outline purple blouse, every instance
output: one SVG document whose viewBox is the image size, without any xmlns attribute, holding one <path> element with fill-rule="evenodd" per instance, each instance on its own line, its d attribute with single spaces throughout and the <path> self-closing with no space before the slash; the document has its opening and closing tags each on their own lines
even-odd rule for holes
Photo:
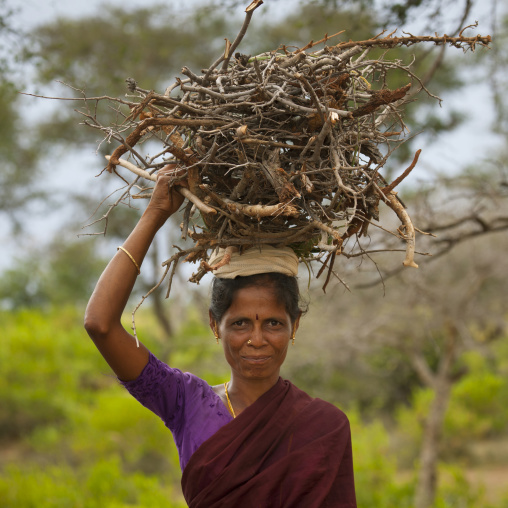
<svg viewBox="0 0 508 508">
<path fill-rule="evenodd" d="M 193 453 L 220 428 L 230 422 L 233 418 L 220 398 L 206 382 L 190 373 L 184 373 L 177 369 L 171 368 L 150 353 L 148 362 L 138 379 L 121 383 L 139 402 L 160 417 L 172 433 L 179 453 L 180 464 L 182 472 Z"/>
</svg>

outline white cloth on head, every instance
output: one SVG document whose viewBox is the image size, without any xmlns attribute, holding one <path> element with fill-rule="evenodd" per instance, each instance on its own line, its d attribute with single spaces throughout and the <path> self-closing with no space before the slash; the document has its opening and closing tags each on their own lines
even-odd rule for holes
<svg viewBox="0 0 508 508">
<path fill-rule="evenodd" d="M 298 258 L 292 249 L 288 247 L 278 248 L 268 245 L 261 245 L 249 249 L 240 254 L 239 252 L 234 252 L 229 263 L 212 272 L 216 277 L 221 278 L 233 279 L 238 276 L 246 276 L 264 273 L 282 273 L 289 276 L 298 276 Z M 212 267 L 221 262 L 225 253 L 225 249 L 220 248 L 217 252 L 212 253 L 208 262 Z"/>
</svg>

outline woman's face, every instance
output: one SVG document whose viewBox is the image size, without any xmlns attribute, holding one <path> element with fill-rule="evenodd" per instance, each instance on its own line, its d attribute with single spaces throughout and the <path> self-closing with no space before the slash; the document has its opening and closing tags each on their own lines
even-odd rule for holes
<svg viewBox="0 0 508 508">
<path fill-rule="evenodd" d="M 280 302 L 277 298 L 272 286 L 252 286 L 237 290 L 232 303 L 218 324 L 217 332 L 222 340 L 226 358 L 231 367 L 234 374 L 246 379 L 271 381 L 275 383 L 279 376 L 280 367 L 285 359 L 294 326 L 297 331 L 299 319 L 293 325 L 284 303 Z M 210 316 L 210 326 L 214 327 L 214 320 Z"/>
</svg>

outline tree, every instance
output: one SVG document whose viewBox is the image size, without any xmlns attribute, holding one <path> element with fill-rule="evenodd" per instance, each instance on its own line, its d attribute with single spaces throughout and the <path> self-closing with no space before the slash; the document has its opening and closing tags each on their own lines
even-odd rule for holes
<svg viewBox="0 0 508 508">
<path fill-rule="evenodd" d="M 56 238 L 51 245 L 37 251 L 33 251 L 23 258 L 17 260 L 16 264 L 4 272 L 0 279 L 0 306 L 13 309 L 24 308 L 46 308 L 51 306 L 82 305 L 87 301 L 106 261 L 98 257 L 93 244 L 80 241 L 71 242 Z"/>
<path fill-rule="evenodd" d="M 20 43 L 22 34 L 13 29 L 15 11 L 9 7 L 7 0 L 0 0 L 0 39 L 1 43 L 0 58 L 0 116 L 2 120 L 0 128 L 0 215 L 4 215 L 11 219 L 16 227 L 20 228 L 21 224 L 16 218 L 16 213 L 27 207 L 30 202 L 43 196 L 44 192 L 36 186 L 34 179 L 37 168 L 37 161 L 40 154 L 34 145 L 29 142 L 30 132 L 26 126 L 20 113 L 20 99 L 16 90 L 19 83 L 20 77 L 16 62 L 12 57 L 13 48 Z"/>
<path fill-rule="evenodd" d="M 54 114 L 39 125 L 39 140 L 45 144 L 81 144 L 85 142 L 96 142 L 97 133 L 78 125 L 79 116 L 73 111 L 80 98 L 106 95 L 121 96 L 127 92 L 125 80 L 130 77 L 134 77 L 142 88 L 164 90 L 184 63 L 198 67 L 206 66 L 220 49 L 217 40 L 219 34 L 227 33 L 230 22 L 221 16 L 204 17 L 199 15 L 184 17 L 167 5 L 139 9 L 129 12 L 119 8 L 106 6 L 101 12 L 87 18 L 75 19 L 59 19 L 36 29 L 25 47 L 24 58 L 36 66 L 38 87 L 49 85 L 57 80 L 69 85 L 70 89 L 60 88 L 67 97 L 79 97 L 69 108 L 64 102 L 59 102 Z M 199 46 L 199 51 L 195 51 L 197 41 L 208 41 Z M 112 120 L 117 113 L 111 112 L 109 116 Z M 79 38 L 74 37 L 75 32 L 81 34 Z"/>
</svg>

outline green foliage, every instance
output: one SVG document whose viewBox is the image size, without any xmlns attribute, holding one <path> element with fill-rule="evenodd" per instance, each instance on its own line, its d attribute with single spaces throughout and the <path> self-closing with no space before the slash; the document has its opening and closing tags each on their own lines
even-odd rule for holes
<svg viewBox="0 0 508 508">
<path fill-rule="evenodd" d="M 411 506 L 413 488 L 410 482 L 397 480 L 397 467 L 395 457 L 389 455 L 389 436 L 382 423 L 378 421 L 366 424 L 362 422 L 358 411 L 348 409 L 347 414 L 351 424 L 355 475 L 355 484 L 358 506 L 373 506 L 381 508 L 389 508 L 395 506 L 403 508 Z"/>
<path fill-rule="evenodd" d="M 180 498 L 177 487 L 180 476 L 178 455 L 169 431 L 158 418 L 135 401 L 118 383 L 84 331 L 81 316 L 75 308 L 67 307 L 46 312 L 27 310 L 1 314 L 3 325 L 3 347 L 0 356 L 0 446 L 8 441 L 28 450 L 27 460 L 14 464 L 0 472 L 0 499 L 9 501 L 8 506 L 25 507 L 36 506 L 146 506 L 147 499 L 150 506 L 168 506 L 168 500 Z M 25 488 L 31 483 L 39 486 L 38 490 Z M 176 500 L 174 506 L 180 506 Z"/>
<path fill-rule="evenodd" d="M 102 390 L 94 396 L 93 402 L 81 407 L 70 416 L 63 439 L 61 435 L 58 442 L 53 442 L 54 436 L 36 432 L 30 440 L 35 450 L 47 453 L 58 444 L 61 460 L 71 457 L 85 464 L 92 464 L 104 457 L 117 456 L 121 459 L 124 469 L 128 471 L 139 471 L 148 475 L 157 474 L 163 476 L 171 485 L 177 485 L 180 477 L 179 458 L 169 430 L 164 425 L 162 421 L 138 403 L 126 392 L 115 385 L 109 389 Z"/>
<path fill-rule="evenodd" d="M 508 419 L 508 408 L 505 402 L 508 395 L 508 380 L 506 376 L 500 373 L 494 362 L 490 362 L 483 356 L 473 351 L 465 355 L 465 363 L 469 371 L 468 375 L 463 377 L 453 388 L 451 401 L 445 422 L 445 438 L 451 451 L 459 453 L 471 439 L 483 439 L 498 436 L 505 432 Z"/>
<path fill-rule="evenodd" d="M 508 380 L 495 361 L 489 361 L 477 352 L 469 352 L 464 355 L 464 362 L 467 367 L 467 373 L 453 386 L 449 406 L 445 418 L 442 441 L 447 445 L 442 447 L 443 459 L 452 460 L 458 457 L 467 458 L 471 452 L 470 445 L 475 442 L 505 435 L 508 412 L 505 402 L 508 395 Z M 433 390 L 426 388 L 421 388 L 414 391 L 410 405 L 400 406 L 396 415 L 397 427 L 395 445 L 399 451 L 399 464 L 408 468 L 416 459 L 422 436 L 423 425 L 434 396 Z"/>
<path fill-rule="evenodd" d="M 469 1 L 464 4 L 459 6 L 454 0 L 402 0 L 398 1 L 384 0 L 378 4 L 379 18 L 380 25 L 386 27 L 397 27 L 404 29 L 410 24 L 418 26 L 422 30 L 427 32 L 446 33 L 451 36 L 453 32 L 451 30 L 457 30 L 464 27 L 468 22 L 467 15 L 471 15 L 471 13 L 476 4 L 487 9 L 489 8 L 488 2 L 481 2 Z M 461 18 L 467 19 L 465 23 Z M 459 22 L 463 24 L 459 27 Z M 451 22 L 453 23 L 450 29 Z"/>
<path fill-rule="evenodd" d="M 441 479 L 436 499 L 434 503 L 434 508 L 451 508 L 459 506 L 466 508 L 473 508 L 481 506 L 487 508 L 498 508 L 487 502 L 485 492 L 482 487 L 473 487 L 466 479 L 463 468 L 451 465 L 441 465 L 439 469 L 439 475 Z"/>
<path fill-rule="evenodd" d="M 182 371 L 190 371 L 194 374 L 204 379 L 211 385 L 223 384 L 230 376 L 229 366 L 225 360 L 222 348 L 222 342 L 218 346 L 208 326 L 191 318 L 184 323 L 175 338 L 175 352 L 171 357 L 172 364 L 177 365 Z"/>
<path fill-rule="evenodd" d="M 398 468 L 398 455 L 401 451 L 399 447 L 394 453 L 390 435 L 379 419 L 370 423 L 362 422 L 358 412 L 351 409 L 347 412 L 351 424 L 352 432 L 355 479 L 358 506 L 382 508 L 412 508 L 416 477 L 413 468 L 408 468 L 408 472 L 401 472 Z M 486 501 L 486 493 L 482 487 L 472 486 L 467 480 L 461 467 L 448 464 L 441 464 L 439 470 L 440 481 L 434 508 L 453 508 L 458 506 L 466 508 L 475 508 L 481 506 L 485 508 L 495 508 Z"/>
<path fill-rule="evenodd" d="M 181 497 L 169 486 L 161 484 L 159 479 L 136 472 L 128 473 L 122 469 L 120 461 L 117 457 L 103 458 L 89 467 L 76 469 L 64 466 L 50 466 L 45 468 L 10 466 L 0 478 L 0 497 L 4 508 L 52 508 L 56 506 L 64 508 L 127 508 L 162 507 L 182 508 L 186 506 L 184 502 L 177 500 Z"/>
<path fill-rule="evenodd" d="M 393 448 L 397 450 L 398 462 L 400 467 L 405 468 L 413 467 L 416 462 L 421 444 L 422 438 L 423 425 L 433 399 L 433 393 L 431 389 L 422 388 L 414 390 L 413 397 L 410 405 L 404 405 L 399 407 L 396 412 L 396 418 L 397 430 L 394 434 Z"/>
<path fill-rule="evenodd" d="M 25 311 L 10 313 L 1 313 L 3 324 L 2 330 L 3 346 L 0 356 L 0 369 L 2 373 L 0 381 L 0 435 L 4 439 L 24 436 L 38 427 L 52 424 L 59 425 L 71 414 L 80 400 L 83 388 L 93 383 L 90 373 L 104 371 L 105 363 L 95 352 L 82 327 L 77 325 L 80 321 L 80 316 L 71 308 L 63 308 L 46 313 L 39 311 Z"/>
<path fill-rule="evenodd" d="M 72 307 L 62 307 L 51 311 L 27 310 L 0 314 L 3 325 L 3 339 L 0 354 L 0 443 L 0 498 L 6 507 L 21 508 L 62 506 L 77 507 L 99 507 L 184 506 L 179 491 L 180 471 L 177 452 L 169 431 L 158 418 L 136 402 L 117 382 L 83 330 L 81 312 Z M 408 449 L 417 450 L 421 423 L 431 399 L 430 391 L 418 390 L 411 407 L 399 412 L 398 425 L 407 432 L 403 443 L 378 418 L 365 422 L 359 410 L 352 407 L 346 411 L 351 422 L 356 483 L 359 506 L 373 506 L 377 508 L 412 507 L 415 482 L 414 474 L 399 471 L 400 457 Z M 467 424 L 484 432 L 482 410 L 494 414 L 493 421 L 505 419 L 505 408 L 495 402 L 496 397 L 503 396 L 506 387 L 490 377 L 498 368 L 475 353 L 465 359 L 470 370 L 457 385 L 452 397 L 452 407 L 470 406 L 470 413 L 462 428 L 453 418 L 449 432 L 461 434 L 464 441 L 470 438 L 463 429 Z M 172 364 L 202 376 L 212 385 L 227 379 L 227 366 L 208 328 L 193 318 L 192 309 L 185 324 L 174 337 L 177 354 L 172 355 Z M 488 506 L 481 489 L 470 487 L 458 466 L 441 465 L 441 481 L 435 506 L 440 508 Z M 150 314 L 145 311 L 140 317 L 143 338 L 155 354 L 160 356 L 164 348 Z M 8 442 L 20 450 L 16 459 L 3 464 L 1 449 Z M 507 368 L 508 347 L 500 343 L 496 351 L 500 367 Z M 492 397 L 484 391 L 496 388 Z M 408 461 L 407 469 L 413 472 L 413 463 Z"/>
</svg>

